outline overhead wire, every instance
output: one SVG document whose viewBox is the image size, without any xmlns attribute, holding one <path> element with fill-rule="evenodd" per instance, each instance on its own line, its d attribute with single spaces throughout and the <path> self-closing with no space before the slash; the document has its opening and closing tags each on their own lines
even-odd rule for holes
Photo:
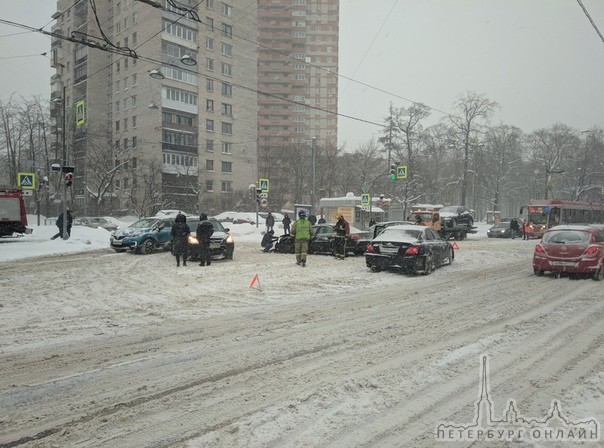
<svg viewBox="0 0 604 448">
<path fill-rule="evenodd" d="M 586 8 L 583 4 L 581 0 L 577 0 L 578 3 L 587 17 L 591 24 L 602 41 L 604 44 L 604 37 L 600 31 L 592 18 Z"/>
</svg>

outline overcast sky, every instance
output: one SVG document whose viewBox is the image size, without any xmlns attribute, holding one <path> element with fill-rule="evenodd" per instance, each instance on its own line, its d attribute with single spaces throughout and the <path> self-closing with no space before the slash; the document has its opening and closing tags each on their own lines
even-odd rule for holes
<svg viewBox="0 0 604 448">
<path fill-rule="evenodd" d="M 582 130 L 596 125 L 604 127 L 604 44 L 576 0 L 340 0 L 340 90 L 339 113 L 371 122 L 367 123 L 343 117 L 339 117 L 339 142 L 351 150 L 378 135 L 391 102 L 397 107 L 409 107 L 413 101 L 421 102 L 435 109 L 427 125 L 437 123 L 447 112 L 454 113 L 453 102 L 467 91 L 476 92 L 501 105 L 491 123 L 513 124 L 528 132 L 561 122 Z M 24 33 L 21 29 L 0 25 L 0 96 L 4 101 L 11 93 L 49 96 L 50 59 L 39 54 L 49 51 L 50 38 L 36 33 Z M 49 24 L 56 5 L 55 0 L 0 0 L 0 18 L 39 27 Z M 581 0 L 600 31 L 604 34 L 604 0 Z"/>
</svg>

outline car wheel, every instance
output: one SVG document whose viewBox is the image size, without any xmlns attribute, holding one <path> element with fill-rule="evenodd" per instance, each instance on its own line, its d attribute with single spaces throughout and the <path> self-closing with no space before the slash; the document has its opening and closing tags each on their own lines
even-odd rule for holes
<svg viewBox="0 0 604 448">
<path fill-rule="evenodd" d="M 153 240 L 151 239 L 146 239 L 141 245 L 141 250 L 140 248 L 141 253 L 146 255 L 150 254 L 154 251 L 155 245 Z"/>
<path fill-rule="evenodd" d="M 371 267 L 370 265 L 370 270 L 373 272 L 380 272 L 382 269 L 378 266 L 372 265 Z"/>
<path fill-rule="evenodd" d="M 432 255 L 428 255 L 425 257 L 424 266 L 424 275 L 430 275 L 432 272 L 434 268 L 434 264 Z"/>
<path fill-rule="evenodd" d="M 540 277 L 544 275 L 544 271 L 536 268 L 534 268 L 534 273 L 535 275 Z"/>
<path fill-rule="evenodd" d="M 453 263 L 454 257 L 454 251 L 452 247 L 448 248 L 448 252 L 446 257 L 445 262 L 446 265 L 450 265 Z"/>
<path fill-rule="evenodd" d="M 233 258 L 233 252 L 235 251 L 227 251 L 225 254 L 225 259 L 230 260 L 234 259 Z"/>
<path fill-rule="evenodd" d="M 603 261 L 600 266 L 600 267 L 596 273 L 594 273 L 593 278 L 593 280 L 597 281 L 601 281 L 604 280 L 604 259 Z"/>
</svg>

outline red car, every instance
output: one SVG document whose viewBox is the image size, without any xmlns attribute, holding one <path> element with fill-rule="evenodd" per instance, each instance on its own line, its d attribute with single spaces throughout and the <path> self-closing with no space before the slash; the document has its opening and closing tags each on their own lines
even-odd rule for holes
<svg viewBox="0 0 604 448">
<path fill-rule="evenodd" d="M 553 227 L 545 232 L 541 241 L 536 245 L 533 260 L 533 267 L 535 275 L 541 276 L 546 272 L 552 272 L 558 278 L 561 273 L 576 274 L 587 274 L 595 280 L 600 281 L 604 279 L 604 227 L 600 226 L 580 225 L 565 225 Z"/>
</svg>

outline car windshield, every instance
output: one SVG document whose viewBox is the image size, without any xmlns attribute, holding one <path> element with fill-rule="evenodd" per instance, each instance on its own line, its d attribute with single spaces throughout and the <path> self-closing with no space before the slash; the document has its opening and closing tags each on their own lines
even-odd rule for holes
<svg viewBox="0 0 604 448">
<path fill-rule="evenodd" d="M 502 223 L 496 224 L 491 228 L 494 229 L 506 229 L 510 227 L 510 223 L 508 222 L 504 222 Z"/>
<path fill-rule="evenodd" d="M 587 232 L 574 230 L 561 230 L 559 231 L 554 231 L 548 232 L 544 235 L 543 240 L 544 243 L 562 244 L 578 244 L 587 243 L 590 239 L 591 235 Z"/>
<path fill-rule="evenodd" d="M 457 213 L 458 211 L 458 207 L 456 206 L 446 206 L 448 207 L 443 207 L 440 211 L 441 215 L 443 213 Z"/>
<path fill-rule="evenodd" d="M 214 232 L 225 232 L 225 230 L 222 224 L 218 221 L 214 219 L 213 219 L 208 220 L 212 223 L 214 230 Z M 186 223 L 188 224 L 191 231 L 191 232 L 195 233 L 198 225 L 200 221 L 199 219 L 188 219 Z"/>
<path fill-rule="evenodd" d="M 130 225 L 131 228 L 143 229 L 152 227 L 154 224 L 158 222 L 158 220 L 154 218 L 147 218 L 149 219 L 144 219 L 137 221 Z"/>
<path fill-rule="evenodd" d="M 421 230 L 407 229 L 398 229 L 386 228 L 379 236 L 379 240 L 386 241 L 414 241 L 420 238 Z"/>
</svg>

